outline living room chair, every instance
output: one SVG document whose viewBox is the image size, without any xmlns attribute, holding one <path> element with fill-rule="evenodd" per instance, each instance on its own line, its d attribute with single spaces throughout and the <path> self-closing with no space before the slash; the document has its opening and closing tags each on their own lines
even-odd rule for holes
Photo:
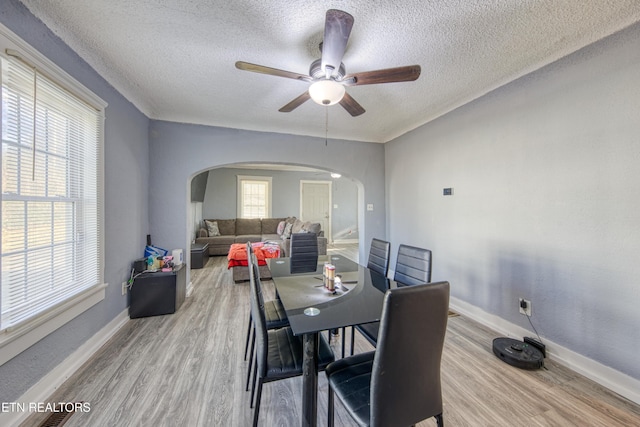
<svg viewBox="0 0 640 427">
<path fill-rule="evenodd" d="M 409 286 L 418 284 L 429 283 L 431 280 L 432 254 L 431 250 L 401 244 L 399 247 L 394 275 L 394 281 L 398 282 L 398 286 Z"/>
<path fill-rule="evenodd" d="M 363 426 L 409 426 L 434 416 L 438 426 L 443 427 L 443 410 L 440 373 L 442 353 L 447 325 L 450 287 L 448 281 L 393 289 L 386 292 L 381 318 L 378 345 L 375 351 L 359 354 L 338 360 L 330 364 L 325 371 L 329 383 L 328 406 L 328 425 L 333 427 L 334 394 L 338 397 L 357 424 Z"/>
<path fill-rule="evenodd" d="M 272 300 L 263 301 L 263 305 L 265 317 L 265 325 L 268 330 L 278 329 L 290 325 L 284 308 L 279 299 Z M 245 347 L 245 353 L 244 360 L 247 360 L 247 356 L 249 347 L 249 343 L 251 340 L 251 348 L 249 354 L 250 356 L 246 382 L 246 391 L 248 391 L 252 369 L 254 358 L 255 338 L 255 328 L 253 324 L 253 318 L 250 311 Z M 253 269 L 253 265 L 257 266 L 257 261 L 250 242 L 247 242 L 247 256 L 249 272 Z M 262 295 L 261 285 L 257 291 Z"/>
<path fill-rule="evenodd" d="M 317 270 L 318 256 L 317 235 L 314 233 L 293 233 L 291 236 L 290 259 L 290 273 L 300 273 L 313 272 Z"/>
<path fill-rule="evenodd" d="M 250 271 L 251 303 L 252 315 L 254 319 L 256 335 L 256 362 L 254 366 L 254 383 L 257 377 L 257 390 L 255 400 L 253 427 L 257 426 L 263 385 L 266 383 L 302 375 L 303 369 L 303 344 L 301 336 L 294 336 L 290 328 L 286 327 L 275 330 L 267 330 L 263 306 L 262 295 L 258 291 L 261 286 L 257 265 L 253 265 Z M 319 336 L 318 357 L 318 370 L 324 370 L 328 364 L 335 360 L 334 354 L 324 337 Z M 253 403 L 253 391 L 251 398 Z"/>
<path fill-rule="evenodd" d="M 371 242 L 367 266 L 371 270 L 375 271 L 381 275 L 386 277 L 388 273 L 390 252 L 390 243 L 376 238 L 373 238 Z M 354 351 L 355 331 L 355 327 L 351 326 L 351 354 L 352 356 Z M 344 357 L 345 351 L 346 329 L 342 327 L 342 357 Z"/>
</svg>

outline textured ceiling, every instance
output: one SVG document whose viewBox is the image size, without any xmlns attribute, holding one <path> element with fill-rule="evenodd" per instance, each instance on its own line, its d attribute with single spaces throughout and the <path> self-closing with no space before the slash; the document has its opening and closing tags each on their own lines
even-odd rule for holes
<svg viewBox="0 0 640 427">
<path fill-rule="evenodd" d="M 151 119 L 325 137 L 326 127 L 325 109 L 328 113 L 328 137 L 375 142 L 387 142 L 498 87 L 640 20 L 640 0 L 359 0 L 355 1 L 249 0 L 22 0 L 26 6 L 109 82 Z M 305 91 L 309 83 L 237 70 L 233 64 L 240 60 L 307 75 L 310 63 L 318 57 L 326 10 L 332 8 L 348 11 L 356 19 L 343 61 L 349 73 L 416 64 L 423 68 L 418 81 L 353 87 L 346 89 L 367 111 L 354 119 L 340 105 L 324 107 L 309 101 L 289 114 L 277 110 Z"/>
</svg>

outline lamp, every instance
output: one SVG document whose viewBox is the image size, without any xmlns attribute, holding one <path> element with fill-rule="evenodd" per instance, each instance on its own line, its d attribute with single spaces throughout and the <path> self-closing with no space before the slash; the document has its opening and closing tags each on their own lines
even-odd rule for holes
<svg viewBox="0 0 640 427">
<path fill-rule="evenodd" d="M 329 79 L 325 79 L 313 83 L 309 88 L 308 92 L 313 101 L 321 105 L 327 106 L 336 104 L 342 99 L 345 93 L 345 87 L 341 84 Z"/>
</svg>

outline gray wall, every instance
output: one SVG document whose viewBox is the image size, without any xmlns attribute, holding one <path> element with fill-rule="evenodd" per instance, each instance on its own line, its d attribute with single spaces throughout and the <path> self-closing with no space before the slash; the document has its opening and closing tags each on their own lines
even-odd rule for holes
<svg viewBox="0 0 640 427">
<path fill-rule="evenodd" d="M 364 252 L 373 236 L 385 236 L 384 155 L 384 145 L 378 144 L 338 140 L 330 140 L 325 146 L 324 139 L 273 133 L 260 132 L 158 121 L 150 121 L 150 146 L 151 182 L 162 182 L 163 192 L 150 192 L 150 229 L 156 244 L 167 249 L 186 248 L 192 237 L 191 213 L 187 212 L 190 207 L 190 185 L 192 177 L 204 170 L 240 163 L 271 163 L 307 166 L 340 173 L 354 180 L 359 187 L 358 206 L 363 207 L 368 203 L 374 204 L 374 211 L 359 210 L 360 259 L 366 259 Z"/>
<path fill-rule="evenodd" d="M 525 316 L 518 314 L 517 299 L 522 296 L 532 301 L 532 321 L 542 337 L 639 380 L 640 366 L 635 349 L 640 343 L 640 288 L 638 282 L 640 275 L 640 125 L 640 25 L 634 26 L 497 90 L 386 145 L 386 177 L 389 236 L 395 251 L 399 242 L 428 247 L 434 251 L 433 280 L 450 280 L 452 296 L 531 331 Z M 443 187 L 454 187 L 454 196 L 442 196 Z"/>
<path fill-rule="evenodd" d="M 257 169 L 244 169 L 230 167 L 210 170 L 204 199 L 203 212 L 204 218 L 215 219 L 235 218 L 237 214 L 237 175 L 258 176 L 272 177 L 272 217 L 300 216 L 300 180 L 311 180 L 332 181 L 332 205 L 338 205 L 338 209 L 332 209 L 332 233 L 334 239 L 358 239 L 357 221 L 358 217 L 358 191 L 357 186 L 350 178 L 344 177 L 332 180 L 328 172 L 310 172 Z M 351 236 L 345 237 L 345 230 L 352 230 Z"/>
<path fill-rule="evenodd" d="M 121 282 L 128 277 L 132 259 L 142 257 L 148 231 L 148 176 L 149 172 L 148 119 L 108 84 L 83 61 L 54 35 L 17 0 L 3 0 L 0 4 L 0 21 L 24 40 L 107 102 L 105 130 L 105 280 L 109 285 L 106 290 L 106 299 L 83 314 L 0 367 L 0 402 L 13 402 L 45 375 L 127 307 L 127 298 L 121 295 Z"/>
<path fill-rule="evenodd" d="M 356 183 L 351 180 L 348 176 L 344 176 L 333 181 L 332 192 L 332 235 L 334 241 L 345 240 L 359 240 L 358 217 L 358 208 L 365 210 L 365 206 L 358 206 L 358 189 Z M 366 251 L 371 241 L 367 240 L 364 242 Z M 372 237 L 385 238 L 384 234 Z M 365 260 L 368 258 L 359 258 Z M 380 205 L 380 209 L 384 208 Z M 335 208 L 336 204 L 339 207 Z"/>
</svg>

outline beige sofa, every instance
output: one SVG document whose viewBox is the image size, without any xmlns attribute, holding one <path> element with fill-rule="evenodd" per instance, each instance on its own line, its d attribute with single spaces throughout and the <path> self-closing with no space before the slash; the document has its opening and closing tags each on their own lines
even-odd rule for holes
<svg viewBox="0 0 640 427">
<path fill-rule="evenodd" d="M 196 238 L 196 243 L 202 244 L 209 243 L 209 255 L 213 256 L 220 255 L 227 255 L 231 244 L 236 243 L 256 242 L 265 241 L 277 242 L 281 248 L 281 256 L 289 256 L 290 250 L 290 234 L 301 232 L 315 232 L 318 236 L 318 253 L 326 256 L 327 240 L 318 223 L 303 222 L 294 217 L 284 218 L 244 219 L 245 218 L 225 219 L 208 219 L 204 220 Z M 216 226 L 219 234 L 214 235 Z"/>
</svg>

